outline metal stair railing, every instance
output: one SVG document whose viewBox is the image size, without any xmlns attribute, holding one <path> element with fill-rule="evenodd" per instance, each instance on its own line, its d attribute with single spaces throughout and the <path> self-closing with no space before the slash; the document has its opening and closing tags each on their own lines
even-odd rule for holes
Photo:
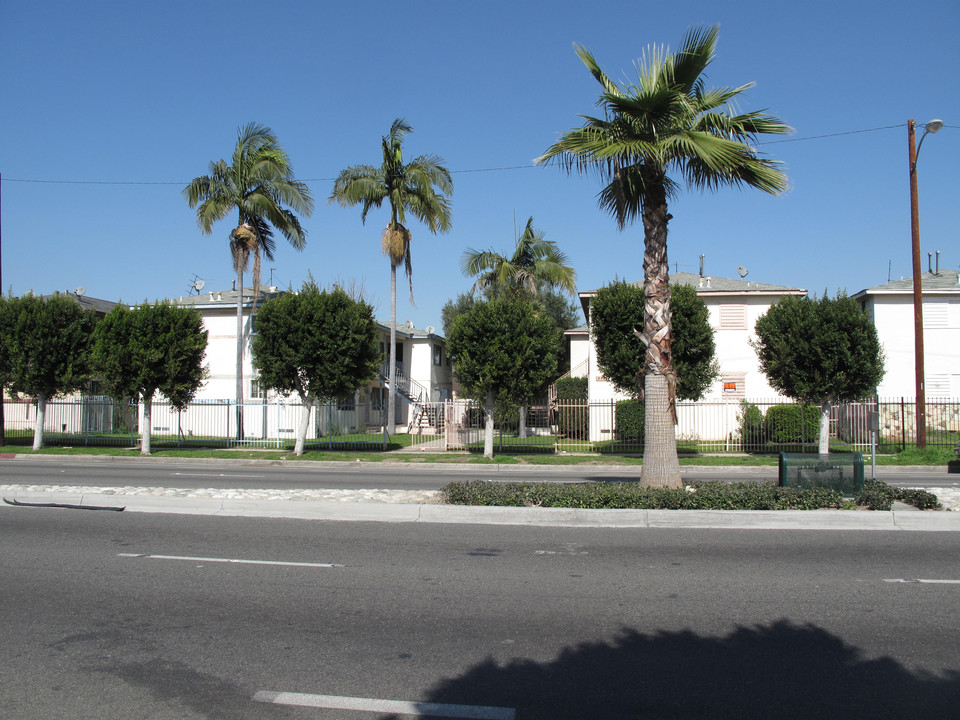
<svg viewBox="0 0 960 720">
<path fill-rule="evenodd" d="M 408 432 L 417 427 L 422 427 L 421 418 L 425 416 L 427 410 L 426 403 L 428 392 L 426 387 L 406 375 L 399 362 L 396 366 L 396 391 L 402 397 L 413 407 L 408 425 Z M 380 370 L 381 381 L 389 388 L 389 363 L 382 363 Z"/>
</svg>

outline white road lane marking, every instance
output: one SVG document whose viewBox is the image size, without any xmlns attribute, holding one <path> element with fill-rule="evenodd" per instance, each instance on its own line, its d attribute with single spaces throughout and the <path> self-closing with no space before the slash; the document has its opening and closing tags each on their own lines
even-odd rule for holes
<svg viewBox="0 0 960 720">
<path fill-rule="evenodd" d="M 243 478 L 256 479 L 266 477 L 263 475 L 249 475 L 229 473 L 197 473 L 175 472 L 171 475 L 182 477 L 218 477 Z"/>
<path fill-rule="evenodd" d="M 267 703 L 329 709 L 352 710 L 367 712 L 388 713 L 426 717 L 434 716 L 478 720 L 514 720 L 517 711 L 512 708 L 403 701 L 287 692 L 259 691 L 253 697 L 254 701 Z"/>
<path fill-rule="evenodd" d="M 952 579 L 885 579 L 884 582 L 893 583 L 909 583 L 932 584 L 955 584 L 960 585 L 960 580 Z"/>
<path fill-rule="evenodd" d="M 118 557 L 132 558 L 187 561 L 198 562 L 245 564 L 302 567 L 329 568 L 341 568 L 346 566 L 342 564 L 284 561 L 256 560 L 229 558 L 197 557 L 150 554 L 124 553 L 118 553 Z"/>
</svg>

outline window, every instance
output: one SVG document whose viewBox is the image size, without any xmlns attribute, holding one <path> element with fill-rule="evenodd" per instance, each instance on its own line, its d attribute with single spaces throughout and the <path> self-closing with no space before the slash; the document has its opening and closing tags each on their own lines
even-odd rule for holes
<svg viewBox="0 0 960 720">
<path fill-rule="evenodd" d="M 336 404 L 337 410 L 344 411 L 352 411 L 356 409 L 355 394 L 336 399 Z"/>
<path fill-rule="evenodd" d="M 433 344 L 433 362 L 435 366 L 442 366 L 442 347 L 438 344 Z"/>
<path fill-rule="evenodd" d="M 250 380 L 250 397 L 253 399 L 262 399 L 267 397 L 267 389 L 261 384 L 260 379 L 257 377 Z"/>
</svg>

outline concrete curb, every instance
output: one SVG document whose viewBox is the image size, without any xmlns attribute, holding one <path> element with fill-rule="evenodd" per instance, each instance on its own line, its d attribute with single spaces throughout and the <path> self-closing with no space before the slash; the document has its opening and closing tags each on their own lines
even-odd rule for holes
<svg viewBox="0 0 960 720">
<path fill-rule="evenodd" d="M 597 510 L 554 508 L 479 507 L 450 505 L 314 501 L 187 498 L 97 494 L 85 494 L 24 491 L 9 499 L 25 503 L 53 503 L 89 507 L 124 507 L 127 512 L 188 514 L 213 516 L 373 522 L 510 525 L 552 527 L 722 529 L 941 531 L 960 531 L 960 513 L 905 511 L 700 511 L 678 510 Z M 11 510 L 22 509 L 3 504 L 0 508 Z"/>
</svg>

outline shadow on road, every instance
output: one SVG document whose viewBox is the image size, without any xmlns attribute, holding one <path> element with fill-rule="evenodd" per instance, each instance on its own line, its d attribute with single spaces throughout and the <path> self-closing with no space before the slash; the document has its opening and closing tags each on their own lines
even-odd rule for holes
<svg viewBox="0 0 960 720">
<path fill-rule="evenodd" d="M 831 718 L 850 720 L 890 718 L 956 718 L 960 704 L 960 671 L 953 669 L 942 675 L 911 671 L 890 658 L 866 659 L 857 648 L 818 627 L 779 621 L 768 626 L 743 627 L 722 638 L 701 637 L 691 632 L 662 632 L 648 635 L 627 629 L 611 642 L 584 644 L 566 649 L 552 662 L 542 664 L 518 658 L 503 666 L 491 660 L 483 661 L 460 677 L 439 681 L 426 702 L 516 708 L 516 720 L 683 720 L 725 718 L 744 720 Z"/>
</svg>

